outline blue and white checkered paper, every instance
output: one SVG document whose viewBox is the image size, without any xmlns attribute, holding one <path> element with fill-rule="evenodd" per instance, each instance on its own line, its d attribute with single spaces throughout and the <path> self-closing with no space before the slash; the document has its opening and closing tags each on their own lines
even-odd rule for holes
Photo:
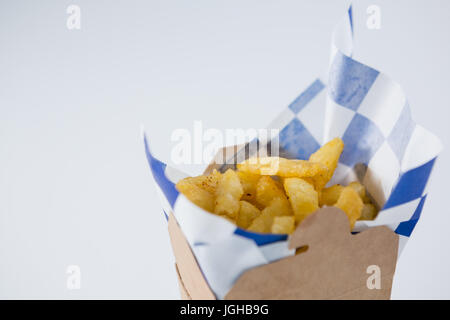
<svg viewBox="0 0 450 320">
<path fill-rule="evenodd" d="M 334 30 L 328 79 L 327 85 L 318 78 L 292 102 L 284 112 L 275 119 L 269 127 L 280 129 L 279 140 L 281 156 L 288 158 L 306 159 L 324 143 L 335 137 L 343 138 L 345 146 L 338 166 L 330 184 L 340 183 L 345 184 L 356 179 L 364 184 L 369 194 L 381 210 L 374 221 L 358 221 L 354 229 L 355 233 L 374 226 L 386 225 L 400 236 L 400 253 L 420 217 L 427 194 L 426 187 L 432 168 L 441 148 L 439 139 L 413 121 L 405 95 L 400 86 L 385 75 L 351 58 L 353 33 L 352 8 Z M 287 235 L 263 235 L 242 230 L 224 219 L 203 210 L 192 203 L 175 189 L 174 183 L 184 175 L 167 166 L 152 156 L 149 150 L 148 139 L 144 136 L 147 157 L 162 200 L 164 213 L 173 212 L 191 247 L 202 271 L 217 298 L 223 298 L 240 275 L 246 270 L 294 254 L 293 250 L 287 249 Z"/>
</svg>

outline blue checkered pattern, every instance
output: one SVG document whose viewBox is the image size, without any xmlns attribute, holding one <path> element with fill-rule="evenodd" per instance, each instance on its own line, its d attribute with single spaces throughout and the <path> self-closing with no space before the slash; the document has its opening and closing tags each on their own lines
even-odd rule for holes
<svg viewBox="0 0 450 320">
<path fill-rule="evenodd" d="M 395 153 L 398 159 L 402 161 L 405 150 L 413 132 L 414 128 L 414 123 L 411 117 L 411 113 L 408 104 L 406 104 L 403 109 L 401 114 L 395 126 L 388 137 L 388 142 L 390 146 Z"/>
<path fill-rule="evenodd" d="M 362 101 L 367 94 L 375 80 L 379 74 L 379 72 L 354 60 L 340 52 L 337 52 L 330 68 L 329 79 L 329 93 L 333 100 L 340 105 L 354 111 L 358 109 Z"/>
<path fill-rule="evenodd" d="M 280 156 L 282 157 L 298 159 L 308 159 L 309 155 L 317 150 L 320 146 L 319 144 L 302 123 L 298 118 L 294 118 L 289 124 L 280 131 L 279 138 L 281 150 L 280 151 Z"/>
<path fill-rule="evenodd" d="M 340 165 L 347 167 L 350 171 L 360 164 L 370 167 L 371 162 L 383 144 L 390 148 L 398 164 L 398 169 L 393 178 L 395 182 L 388 198 L 382 209 L 387 209 L 404 204 L 416 199 L 421 199 L 415 211 L 411 212 L 411 218 L 407 221 L 399 221 L 395 232 L 409 237 L 420 216 L 426 196 L 425 192 L 425 186 L 429 178 L 435 160 L 435 156 L 423 165 L 404 171 L 400 170 L 403 157 L 415 126 L 411 118 L 409 106 L 405 104 L 390 132 L 386 134 L 379 129 L 376 123 L 365 115 L 358 113 L 358 109 L 376 78 L 377 72 L 358 63 L 357 76 L 353 77 L 348 86 L 344 85 L 341 78 L 348 77 L 348 74 L 342 75 L 335 74 L 328 87 L 328 96 L 337 104 L 336 109 L 341 107 L 351 110 L 353 115 L 350 121 L 340 136 L 344 140 L 345 147 L 340 159 Z M 297 112 L 309 108 L 308 103 L 318 96 L 325 87 L 316 85 L 321 81 L 317 80 L 309 87 L 288 107 L 289 111 L 285 111 L 281 117 L 286 124 L 280 128 L 279 142 L 280 146 L 280 156 L 289 158 L 306 159 L 319 148 L 322 143 L 316 140 L 307 129 L 308 125 L 300 120 Z M 301 108 L 294 107 L 298 101 L 303 100 L 306 95 L 310 101 L 301 104 Z M 292 120 L 286 122 L 286 115 L 290 111 Z M 342 64 L 342 57 L 338 56 L 336 62 Z M 352 65 L 347 60 L 346 65 Z M 360 179 L 364 181 L 364 176 Z"/>
</svg>

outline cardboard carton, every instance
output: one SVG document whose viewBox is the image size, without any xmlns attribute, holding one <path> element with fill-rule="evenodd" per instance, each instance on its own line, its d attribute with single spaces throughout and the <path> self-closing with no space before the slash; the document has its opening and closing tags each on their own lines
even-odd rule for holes
<svg viewBox="0 0 450 320">
<path fill-rule="evenodd" d="M 374 227 L 357 234 L 351 234 L 348 218 L 340 209 L 332 207 L 324 207 L 306 218 L 289 238 L 289 248 L 294 249 L 302 248 L 301 253 L 245 271 L 239 278 L 224 299 L 389 299 L 398 255 L 398 235 L 385 226 Z M 173 214 L 170 212 L 168 226 L 170 238 L 176 261 L 176 267 L 182 299 L 215 299 L 215 296 L 204 277 L 191 249 Z M 208 166 L 205 174 L 219 167 L 216 161 Z M 222 156 L 223 149 L 217 155 Z"/>
</svg>

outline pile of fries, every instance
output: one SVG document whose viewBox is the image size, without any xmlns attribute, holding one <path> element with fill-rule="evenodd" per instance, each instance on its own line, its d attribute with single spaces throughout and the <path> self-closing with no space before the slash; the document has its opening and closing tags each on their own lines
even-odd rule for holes
<svg viewBox="0 0 450 320">
<path fill-rule="evenodd" d="M 343 210 L 348 215 L 351 230 L 357 220 L 373 220 L 377 213 L 377 209 L 366 194 L 365 187 L 356 181 L 344 186 L 337 184 L 329 187 L 325 187 L 332 177 L 344 147 L 343 141 L 336 137 L 310 156 L 309 160 L 293 160 L 276 157 L 269 157 L 251 158 L 237 165 L 237 171 L 228 169 L 224 174 L 214 170 L 211 174 L 185 178 L 177 183 L 176 188 L 194 203 L 205 210 L 227 219 L 239 227 L 253 232 L 281 234 L 291 234 L 300 223 L 308 216 L 323 206 L 335 206 Z"/>
</svg>

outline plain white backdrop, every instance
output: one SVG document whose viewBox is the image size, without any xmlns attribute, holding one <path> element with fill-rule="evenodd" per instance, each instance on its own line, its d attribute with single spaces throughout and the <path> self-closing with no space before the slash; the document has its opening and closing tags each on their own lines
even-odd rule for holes
<svg viewBox="0 0 450 320">
<path fill-rule="evenodd" d="M 178 128 L 191 129 L 195 120 L 202 120 L 204 128 L 263 128 L 313 80 L 326 72 L 332 29 L 346 11 L 349 1 L 237 0 L 144 1 L 58 0 L 24 1 L 0 0 L 0 298 L 179 298 L 179 293 L 166 226 L 145 157 L 140 132 L 140 124 L 145 126 L 155 154 L 164 161 L 170 161 L 171 133 Z M 401 84 L 406 92 L 416 121 L 439 136 L 446 147 L 450 141 L 450 42 L 450 2 L 445 0 L 374 0 L 355 3 L 355 58 L 386 73 Z M 393 287 L 392 298 L 450 298 L 450 212 L 448 202 L 450 152 L 445 148 L 435 168 L 423 214 L 399 261 Z M 81 30 L 68 30 L 66 9 L 73 3 L 81 8 Z M 381 30 L 368 30 L 366 8 L 374 4 L 381 8 Z M 68 290 L 66 268 L 77 264 L 81 270 L 81 289 Z M 190 174 L 199 173 L 200 167 L 184 167 Z"/>
</svg>

